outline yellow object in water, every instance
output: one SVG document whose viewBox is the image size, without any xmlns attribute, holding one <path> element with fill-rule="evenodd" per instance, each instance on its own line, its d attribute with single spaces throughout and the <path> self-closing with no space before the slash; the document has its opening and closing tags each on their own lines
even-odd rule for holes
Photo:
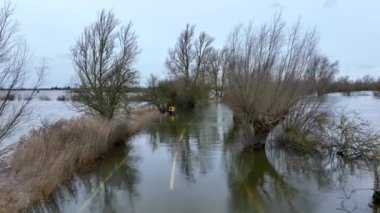
<svg viewBox="0 0 380 213">
<path fill-rule="evenodd" d="M 169 106 L 169 107 L 168 111 L 171 112 L 175 112 L 175 107 L 173 106 Z"/>
<path fill-rule="evenodd" d="M 175 116 L 170 115 L 169 118 L 170 123 L 171 122 L 175 122 Z"/>
</svg>

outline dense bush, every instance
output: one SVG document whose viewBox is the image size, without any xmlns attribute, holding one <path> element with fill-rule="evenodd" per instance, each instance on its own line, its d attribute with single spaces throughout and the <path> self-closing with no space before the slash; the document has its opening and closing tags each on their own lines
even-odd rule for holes
<svg viewBox="0 0 380 213">
<path fill-rule="evenodd" d="M 61 95 L 57 97 L 57 101 L 66 101 L 66 96 L 62 95 Z"/>
<path fill-rule="evenodd" d="M 183 80 L 179 79 L 177 80 L 169 80 L 163 81 L 158 84 L 158 93 L 160 94 L 162 102 L 169 105 L 173 105 L 180 109 L 185 109 L 194 108 L 196 104 L 208 99 L 209 90 L 207 86 L 203 84 L 198 84 L 187 86 L 186 85 Z"/>
</svg>

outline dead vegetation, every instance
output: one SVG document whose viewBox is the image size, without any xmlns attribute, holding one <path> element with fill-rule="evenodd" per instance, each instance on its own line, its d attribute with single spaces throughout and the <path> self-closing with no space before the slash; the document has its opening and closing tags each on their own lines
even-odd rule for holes
<svg viewBox="0 0 380 213">
<path fill-rule="evenodd" d="M 117 143 L 124 142 L 127 137 L 138 131 L 148 122 L 158 117 L 159 113 L 155 111 L 150 111 L 146 112 L 138 112 L 134 115 L 124 119 L 115 119 L 109 120 L 93 116 L 86 116 L 69 120 L 62 120 L 52 125 L 45 125 L 39 129 L 32 131 L 28 137 L 22 139 L 16 147 L 14 152 L 10 161 L 10 168 L 7 173 L 3 173 L 2 184 L 0 191 L 0 212 L 14 212 L 23 211 L 31 205 L 50 196 L 54 190 L 66 181 L 70 179 L 76 170 L 88 168 L 98 159 L 109 152 Z"/>
<path fill-rule="evenodd" d="M 282 124 L 284 132 L 280 140 L 281 144 L 294 150 L 308 153 L 312 152 L 327 153 L 333 153 L 346 159 L 351 160 L 357 160 L 372 161 L 377 159 L 380 149 L 380 135 L 370 127 L 369 123 L 361 118 L 357 113 L 343 110 L 334 112 L 330 115 L 322 111 L 318 102 L 314 103 L 310 101 L 302 104 L 305 106 L 297 106 L 296 110 L 292 111 Z"/>
</svg>

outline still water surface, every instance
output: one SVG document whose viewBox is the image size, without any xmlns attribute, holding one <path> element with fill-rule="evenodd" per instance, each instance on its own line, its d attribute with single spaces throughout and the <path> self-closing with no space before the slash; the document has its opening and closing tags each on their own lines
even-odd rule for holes
<svg viewBox="0 0 380 213">
<path fill-rule="evenodd" d="M 200 109 L 179 115 L 174 120 L 166 117 L 151 125 L 128 142 L 128 147 L 120 146 L 97 165 L 94 171 L 77 174 L 74 180 L 58 191 L 50 202 L 34 210 L 40 211 L 79 212 L 116 212 L 157 213 L 180 212 L 186 213 L 235 212 L 339 212 L 345 211 L 366 212 L 374 211 L 368 205 L 371 201 L 373 182 L 372 172 L 364 166 L 329 160 L 305 157 L 276 148 L 268 148 L 266 152 L 249 151 L 241 146 L 239 130 L 233 126 L 231 110 L 221 104 L 211 104 Z M 332 108 L 345 106 L 350 110 L 355 110 L 372 124 L 375 128 L 379 128 L 380 108 L 380 100 L 372 96 L 361 96 L 345 97 L 337 94 L 326 97 L 326 102 Z"/>
</svg>

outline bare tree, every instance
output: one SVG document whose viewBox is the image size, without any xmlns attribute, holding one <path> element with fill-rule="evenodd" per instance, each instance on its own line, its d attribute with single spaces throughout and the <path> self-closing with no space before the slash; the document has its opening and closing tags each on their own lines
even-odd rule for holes
<svg viewBox="0 0 380 213">
<path fill-rule="evenodd" d="M 317 55 L 314 58 L 308 69 L 307 74 L 316 91 L 318 95 L 318 96 L 322 96 L 326 93 L 327 93 L 329 88 L 334 80 L 334 76 L 339 72 L 339 63 L 340 62 L 336 61 L 332 63 L 330 61 L 327 57 Z"/>
<path fill-rule="evenodd" d="M 198 82 L 199 78 L 203 81 L 205 80 L 205 76 L 207 65 L 207 61 L 210 54 L 212 50 L 212 44 L 214 40 L 215 39 L 211 37 L 204 32 L 201 32 L 197 40 L 196 40 L 194 44 L 195 50 L 195 65 L 193 69 L 192 70 L 194 78 L 193 82 L 194 84 Z"/>
<path fill-rule="evenodd" d="M 374 212 L 378 212 L 380 209 L 380 168 L 379 159 L 374 159 L 373 161 L 374 179 L 374 192 L 372 198 L 372 202 L 375 206 L 375 210 L 376 209 L 378 210 Z"/>
<path fill-rule="evenodd" d="M 226 55 L 226 51 L 225 49 L 219 50 L 212 48 L 208 54 L 208 58 L 206 70 L 207 82 L 215 93 L 215 96 L 218 97 L 222 98 L 223 96 L 224 88 L 226 81 L 226 74 L 227 66 L 228 64 L 226 59 L 225 61 Z"/>
<path fill-rule="evenodd" d="M 212 90 L 214 90 L 216 99 L 220 94 L 219 89 L 221 86 L 222 70 L 222 66 L 221 68 L 222 61 L 221 52 L 215 49 L 212 49 L 210 52 L 208 61 L 208 65 L 206 69 L 206 72 L 208 77 L 208 81 L 211 86 Z"/>
<path fill-rule="evenodd" d="M 146 96 L 148 101 L 159 109 L 161 113 L 165 113 L 165 108 L 166 100 L 162 93 L 162 91 L 160 91 L 159 85 L 160 83 L 158 77 L 152 74 L 151 74 L 147 81 L 147 96 Z"/>
<path fill-rule="evenodd" d="M 246 27 L 240 26 L 233 31 L 226 46 L 227 52 L 227 70 L 228 80 L 225 97 L 226 103 L 233 109 L 234 113 L 246 126 L 251 139 L 251 145 L 255 148 L 264 147 L 267 136 L 272 129 L 284 120 L 290 109 L 300 100 L 310 93 L 309 85 L 304 80 L 307 69 L 312 60 L 317 42 L 315 30 L 301 32 L 300 22 L 296 24 L 287 31 L 285 31 L 285 25 L 281 20 L 280 14 L 273 19 L 272 24 L 267 24 L 256 28 L 251 24 Z"/>
<path fill-rule="evenodd" d="M 220 51 L 220 67 L 221 71 L 220 78 L 220 94 L 221 100 L 223 100 L 225 88 L 227 80 L 227 74 L 229 64 L 227 59 L 226 59 L 228 56 L 228 50 L 224 49 Z"/>
<path fill-rule="evenodd" d="M 7 0 L 0 9 L 0 142 L 12 134 L 23 119 L 28 113 L 28 107 L 31 100 L 35 93 L 37 87 L 40 86 L 46 67 L 44 62 L 42 66 L 37 68 L 38 74 L 37 82 L 33 87 L 32 92 L 25 96 L 23 100 L 15 100 L 15 89 L 20 88 L 23 86 L 27 72 L 26 68 L 28 60 L 28 53 L 25 40 L 20 37 L 17 21 L 13 17 L 14 9 L 10 3 Z"/>
<path fill-rule="evenodd" d="M 195 25 L 190 25 L 188 24 L 185 29 L 180 35 L 174 48 L 175 49 L 169 49 L 168 56 L 166 60 L 165 65 L 168 70 L 170 74 L 177 78 L 183 78 L 188 85 L 193 85 L 205 79 L 205 71 L 207 66 L 208 54 L 211 52 L 214 39 L 205 33 L 204 32 L 200 33 L 197 39 L 194 38 L 195 34 Z"/>
<path fill-rule="evenodd" d="M 136 83 L 138 75 L 137 70 L 133 67 L 136 60 L 136 56 L 140 53 L 137 43 L 137 35 L 132 29 L 132 23 L 122 26 L 117 31 L 117 28 L 120 22 L 111 11 L 107 12 L 103 9 L 99 15 L 97 21 L 85 29 L 82 35 L 71 49 L 72 57 L 79 82 L 78 89 L 73 90 L 80 104 L 78 107 L 88 113 L 94 113 L 108 118 L 112 118 L 121 105 L 129 87 Z"/>
<path fill-rule="evenodd" d="M 191 63 L 194 59 L 193 41 L 195 28 L 195 25 L 190 25 L 188 24 L 183 32 L 181 32 L 176 45 L 174 49 L 169 49 L 167 58 L 165 62 L 165 66 L 169 71 L 169 73 L 176 77 L 183 77 L 186 81 L 190 82 L 190 74 L 191 76 L 190 69 Z"/>
</svg>

